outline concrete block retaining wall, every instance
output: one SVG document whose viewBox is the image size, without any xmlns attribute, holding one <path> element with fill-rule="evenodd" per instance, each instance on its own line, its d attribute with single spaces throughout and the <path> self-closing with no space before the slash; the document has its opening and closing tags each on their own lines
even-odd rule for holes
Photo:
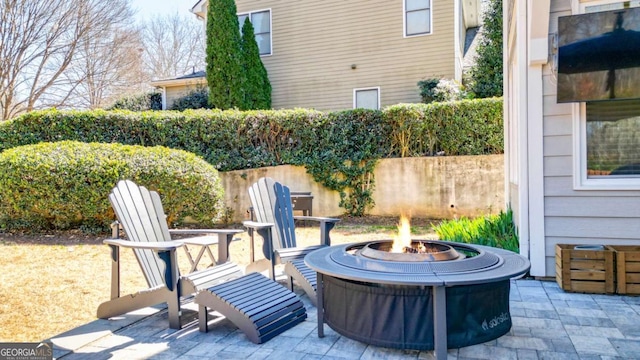
<svg viewBox="0 0 640 360">
<path fill-rule="evenodd" d="M 480 156 L 453 156 L 387 159 L 380 160 L 375 169 L 374 208 L 367 213 L 371 215 L 398 216 L 404 211 L 414 217 L 450 219 L 459 216 L 474 217 L 489 213 L 496 213 L 504 209 L 504 170 L 503 155 L 482 155 Z M 263 176 L 271 177 L 290 187 L 291 191 L 310 191 L 313 196 L 313 216 L 339 216 L 345 211 L 338 206 L 340 199 L 338 192 L 328 190 L 313 180 L 303 167 L 287 165 L 255 169 L 224 172 L 220 173 L 225 191 L 225 204 L 233 210 L 234 222 L 245 221 L 250 203 L 247 190 L 249 186 Z"/>
</svg>

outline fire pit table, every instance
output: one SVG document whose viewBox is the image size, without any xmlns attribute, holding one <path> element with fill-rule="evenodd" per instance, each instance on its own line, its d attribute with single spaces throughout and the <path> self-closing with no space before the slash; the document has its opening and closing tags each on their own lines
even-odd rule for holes
<svg viewBox="0 0 640 360">
<path fill-rule="evenodd" d="M 427 247 L 426 251 L 419 253 L 390 253 L 391 239 L 371 242 L 339 245 L 323 248 L 305 256 L 305 264 L 317 272 L 318 320 L 318 337 L 324 337 L 324 322 L 338 333 L 352 339 L 378 346 L 405 349 L 433 350 L 437 359 L 447 358 L 447 348 L 459 348 L 488 341 L 506 334 L 511 328 L 509 305 L 510 279 L 524 274 L 531 268 L 528 259 L 514 252 L 483 246 L 440 241 L 412 240 L 412 248 Z"/>
</svg>

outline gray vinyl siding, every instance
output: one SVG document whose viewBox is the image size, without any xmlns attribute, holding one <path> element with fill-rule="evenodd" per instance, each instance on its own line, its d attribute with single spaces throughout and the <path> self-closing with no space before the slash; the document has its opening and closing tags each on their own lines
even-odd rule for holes
<svg viewBox="0 0 640 360">
<path fill-rule="evenodd" d="M 555 276 L 555 245 L 559 243 L 576 244 L 640 244 L 640 191 L 609 191 L 573 190 L 573 165 L 573 106 L 569 104 L 557 104 L 555 80 L 547 64 L 543 69 L 544 113 L 544 192 L 546 276 Z M 550 33 L 557 32 L 557 20 L 559 16 L 571 15 L 570 0 L 551 0 Z"/>
<path fill-rule="evenodd" d="M 271 8 L 272 24 L 272 55 L 262 57 L 272 85 L 272 105 L 274 109 L 299 107 L 329 110 L 349 109 L 353 107 L 353 88 L 380 87 L 380 97 L 381 107 L 404 102 L 420 102 L 417 82 L 425 78 L 436 77 L 454 78 L 454 2 L 450 0 L 432 0 L 432 34 L 405 38 L 403 28 L 403 0 L 378 0 L 360 1 L 326 0 L 322 1 L 236 0 L 239 13 Z M 351 69 L 353 63 L 357 69 Z"/>
</svg>

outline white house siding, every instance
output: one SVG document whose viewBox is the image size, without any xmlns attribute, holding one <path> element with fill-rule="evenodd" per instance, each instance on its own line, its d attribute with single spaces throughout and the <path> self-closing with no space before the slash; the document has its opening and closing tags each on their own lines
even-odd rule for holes
<svg viewBox="0 0 640 360">
<path fill-rule="evenodd" d="M 272 19 L 272 55 L 262 57 L 272 85 L 272 104 L 275 109 L 296 107 L 313 108 L 320 110 L 335 110 L 353 108 L 353 88 L 380 87 L 381 107 L 404 102 L 421 102 L 417 82 L 426 78 L 437 77 L 454 78 L 455 67 L 454 54 L 454 0 L 432 0 L 432 34 L 405 38 L 403 30 L 403 1 L 374 0 L 362 1 L 325 0 L 321 1 L 237 0 L 238 13 L 267 9 L 271 9 Z"/>
<path fill-rule="evenodd" d="M 508 201 L 509 205 L 513 213 L 513 215 L 514 219 L 518 219 L 521 215 L 519 199 L 517 196 L 513 196 L 508 199 Z M 517 184 L 509 183 L 510 189 L 509 195 L 510 194 L 516 194 L 519 190 L 519 188 Z"/>
<path fill-rule="evenodd" d="M 518 220 L 520 216 L 520 204 L 518 200 L 519 188 L 518 184 L 513 179 L 513 175 L 515 168 L 510 164 L 514 155 L 513 152 L 512 124 L 515 120 L 512 115 L 513 109 L 517 104 L 512 98 L 514 77 L 513 76 L 514 71 L 513 66 L 516 56 L 513 51 L 507 49 L 514 49 L 516 38 L 516 32 L 512 30 L 515 21 L 513 11 L 515 0 L 508 0 L 503 3 L 503 25 L 504 61 L 504 107 L 503 112 L 505 117 L 504 121 L 505 155 L 505 201 L 513 211 L 514 221 L 519 231 L 520 223 Z"/>
<path fill-rule="evenodd" d="M 545 262 L 546 276 L 555 276 L 555 245 L 559 243 L 580 244 L 624 244 L 629 243 L 638 244 L 640 239 L 640 191 L 607 191 L 573 190 L 573 155 L 573 114 L 574 106 L 570 104 L 556 104 L 556 82 L 549 65 L 543 67 L 544 115 L 544 190 Z M 550 33 L 557 32 L 557 20 L 559 16 L 571 15 L 571 0 L 551 0 Z"/>
<path fill-rule="evenodd" d="M 523 43 L 526 38 L 522 33 L 527 29 L 522 22 L 517 21 L 526 8 L 521 5 L 521 0 L 517 5 L 513 1 L 502 3 L 506 6 L 503 12 L 505 19 L 504 24 L 509 31 L 505 33 L 504 42 L 510 50 L 505 58 L 505 89 L 504 96 L 505 130 L 505 175 L 508 181 L 505 190 L 508 204 L 513 211 L 513 217 L 517 227 L 520 239 L 520 250 L 523 255 L 530 256 L 529 204 L 527 169 L 527 144 L 526 121 L 527 117 L 526 92 L 526 48 Z"/>
<path fill-rule="evenodd" d="M 455 51 L 455 56 L 454 54 L 455 62 L 454 77 L 461 80 L 462 78 L 464 63 L 464 50 L 466 38 L 466 29 L 470 27 L 466 24 L 464 15 L 463 6 L 459 6 L 455 8 L 457 10 L 458 14 L 456 18 L 458 19 L 457 23 L 457 35 Z"/>
</svg>

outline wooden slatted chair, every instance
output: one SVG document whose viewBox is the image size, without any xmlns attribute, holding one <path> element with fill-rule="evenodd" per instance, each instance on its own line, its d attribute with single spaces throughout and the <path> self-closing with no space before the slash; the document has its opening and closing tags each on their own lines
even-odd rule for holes
<svg viewBox="0 0 640 360">
<path fill-rule="evenodd" d="M 290 289 L 293 290 L 293 279 L 297 281 L 309 296 L 312 302 L 316 305 L 315 282 L 315 272 L 309 270 L 302 260 L 308 253 L 324 246 L 330 246 L 330 232 L 339 220 L 334 218 L 307 216 L 293 216 L 293 209 L 289 188 L 270 178 L 261 178 L 249 188 L 249 194 L 255 217 L 257 221 L 244 221 L 244 226 L 248 229 L 252 241 L 250 252 L 251 261 L 255 263 L 253 236 L 254 230 L 263 240 L 263 251 L 265 258 L 270 261 L 269 274 L 271 278 L 275 280 L 275 266 L 279 264 L 285 264 L 285 273 L 289 278 Z M 320 227 L 320 244 L 304 247 L 297 247 L 294 220 L 306 220 L 318 222 Z"/>
<path fill-rule="evenodd" d="M 235 324 L 253 341 L 259 343 L 268 339 L 304 320 L 306 316 L 302 302 L 292 302 L 290 296 L 294 294 L 272 280 L 258 274 L 244 275 L 236 264 L 229 262 L 181 276 L 177 265 L 176 250 L 184 244 L 180 241 L 172 241 L 166 221 L 166 217 L 158 193 L 147 189 L 128 180 L 123 180 L 118 183 L 109 196 L 110 201 L 118 219 L 129 240 L 117 239 L 108 239 L 103 242 L 111 247 L 112 267 L 111 300 L 98 305 L 97 316 L 104 319 L 116 316 L 145 307 L 164 303 L 168 305 L 169 322 L 170 328 L 181 329 L 180 312 L 180 297 L 207 291 L 199 299 L 199 310 L 200 330 L 207 331 L 207 309 L 211 308 L 219 312 Z M 256 286 L 274 290 L 263 292 L 262 296 L 270 301 L 271 309 L 265 313 L 252 312 L 253 319 L 247 317 L 247 309 L 254 309 L 249 305 L 232 301 L 222 302 L 212 302 L 212 298 L 219 299 L 215 286 L 222 283 L 229 285 Z M 141 267 L 149 287 L 134 294 L 121 296 L 120 292 L 119 247 L 132 248 Z M 264 317 L 277 322 L 277 326 L 271 321 L 265 323 Z M 250 297 L 244 296 L 245 303 Z M 230 298 L 227 290 L 226 298 Z"/>
</svg>

